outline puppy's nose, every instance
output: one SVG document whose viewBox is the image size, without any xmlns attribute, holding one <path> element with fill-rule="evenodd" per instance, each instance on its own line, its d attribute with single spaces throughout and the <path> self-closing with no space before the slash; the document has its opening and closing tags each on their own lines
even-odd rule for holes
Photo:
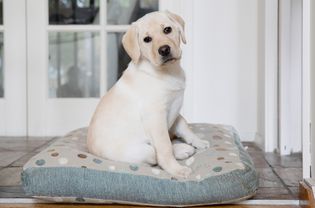
<svg viewBox="0 0 315 208">
<path fill-rule="evenodd" d="M 169 46 L 168 45 L 165 45 L 161 46 L 158 50 L 159 54 L 164 57 L 169 55 L 171 50 Z"/>
</svg>

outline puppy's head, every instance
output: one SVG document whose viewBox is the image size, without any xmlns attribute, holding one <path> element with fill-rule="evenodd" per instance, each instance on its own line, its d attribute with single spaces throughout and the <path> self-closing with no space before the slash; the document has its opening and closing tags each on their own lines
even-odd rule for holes
<svg viewBox="0 0 315 208">
<path fill-rule="evenodd" d="M 170 12 L 166 11 L 164 12 L 153 12 L 146 15 L 133 23 L 123 37 L 122 42 L 125 49 L 128 54 L 131 58 L 134 63 L 138 63 L 140 59 L 146 59 L 156 66 L 160 66 L 177 61 L 181 58 L 181 53 L 180 42 L 186 43 L 184 31 L 184 23 L 183 19 L 179 16 Z"/>
</svg>

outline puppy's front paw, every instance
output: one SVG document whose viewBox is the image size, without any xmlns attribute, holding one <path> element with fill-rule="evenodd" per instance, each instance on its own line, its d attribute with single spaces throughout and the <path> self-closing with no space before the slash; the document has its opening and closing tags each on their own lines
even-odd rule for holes
<svg viewBox="0 0 315 208">
<path fill-rule="evenodd" d="M 189 168 L 185 166 L 180 166 L 180 168 L 179 168 L 175 171 L 173 175 L 177 178 L 179 179 L 188 178 L 188 177 L 191 173 L 193 171 Z"/>
<path fill-rule="evenodd" d="M 186 159 L 195 153 L 195 148 L 190 145 L 183 143 L 175 143 L 177 144 L 173 144 L 173 150 L 175 158 L 181 160 Z"/>
<path fill-rule="evenodd" d="M 195 139 L 192 141 L 192 145 L 198 149 L 206 149 L 210 147 L 210 145 L 209 141 L 204 140 L 200 139 Z"/>
</svg>

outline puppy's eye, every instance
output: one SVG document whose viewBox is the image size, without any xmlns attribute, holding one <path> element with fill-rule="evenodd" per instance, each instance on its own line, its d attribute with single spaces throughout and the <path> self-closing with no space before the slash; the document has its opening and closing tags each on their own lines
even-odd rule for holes
<svg viewBox="0 0 315 208">
<path fill-rule="evenodd" d="M 165 34 L 168 34 L 172 32 L 172 28 L 170 27 L 165 27 L 163 31 Z"/>
<path fill-rule="evenodd" d="M 147 43 L 151 42 L 152 40 L 152 38 L 148 36 L 144 38 L 143 41 Z"/>
</svg>

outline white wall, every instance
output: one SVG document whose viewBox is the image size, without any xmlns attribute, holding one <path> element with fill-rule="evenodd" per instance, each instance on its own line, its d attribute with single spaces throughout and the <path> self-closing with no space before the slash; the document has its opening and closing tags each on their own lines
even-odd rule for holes
<svg viewBox="0 0 315 208">
<path fill-rule="evenodd" d="M 311 77 L 310 81 L 311 85 L 310 89 L 311 91 L 311 159 L 312 173 L 312 178 L 315 178 L 315 69 L 315 19 L 315 2 L 311 0 L 310 3 L 311 7 L 310 12 L 310 43 L 311 41 L 310 48 L 310 73 Z"/>
<path fill-rule="evenodd" d="M 258 0 L 240 0 L 236 1 L 224 0 L 200 0 L 192 2 L 192 15 L 193 23 L 192 27 L 185 28 L 192 31 L 193 41 L 188 40 L 188 44 L 193 44 L 189 49 L 193 51 L 185 51 L 186 55 L 184 55 L 186 59 L 192 59 L 192 65 L 185 65 L 186 71 L 193 70 L 193 74 L 189 72 L 187 89 L 189 91 L 193 88 L 192 96 L 186 97 L 185 103 L 189 103 L 192 109 L 189 116 L 191 122 L 202 122 L 221 123 L 233 125 L 240 133 L 243 140 L 253 140 L 257 131 L 258 107 L 257 103 L 258 77 L 258 28 L 257 24 L 258 18 Z"/>
</svg>

